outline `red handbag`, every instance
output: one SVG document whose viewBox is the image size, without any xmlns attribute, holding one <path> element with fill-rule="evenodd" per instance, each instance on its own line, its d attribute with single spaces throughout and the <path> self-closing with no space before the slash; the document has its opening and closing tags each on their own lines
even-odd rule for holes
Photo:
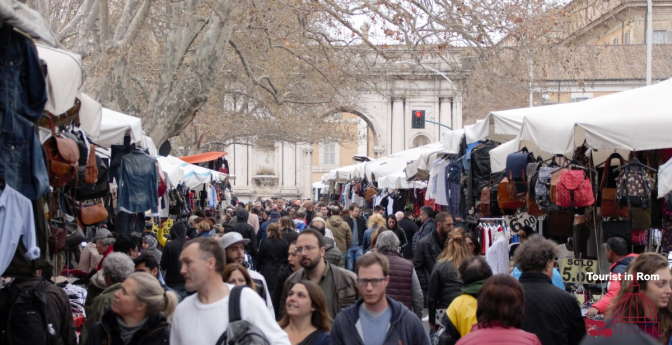
<svg viewBox="0 0 672 345">
<path fill-rule="evenodd" d="M 567 170 L 560 175 L 556 190 L 556 204 L 561 207 L 569 208 L 574 207 L 584 207 L 593 205 L 595 202 L 591 181 L 586 176 L 584 170 Z"/>
</svg>

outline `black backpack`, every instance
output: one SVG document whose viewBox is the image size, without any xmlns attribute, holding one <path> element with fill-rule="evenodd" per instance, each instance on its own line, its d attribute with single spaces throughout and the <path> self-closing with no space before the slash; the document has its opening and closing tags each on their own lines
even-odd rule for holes
<svg viewBox="0 0 672 345">
<path fill-rule="evenodd" d="M 58 335 L 52 324 L 48 322 L 46 310 L 47 302 L 47 281 L 41 281 L 28 289 L 20 289 L 13 283 L 0 291 L 0 345 L 53 345 L 58 344 Z"/>
<path fill-rule="evenodd" d="M 236 286 L 231 290 L 229 300 L 229 323 L 227 328 L 216 342 L 216 345 L 270 345 L 270 343 L 262 331 L 257 327 L 246 320 L 242 320 L 240 311 L 241 307 L 240 302 L 242 291 L 248 287 L 242 286 Z"/>
</svg>

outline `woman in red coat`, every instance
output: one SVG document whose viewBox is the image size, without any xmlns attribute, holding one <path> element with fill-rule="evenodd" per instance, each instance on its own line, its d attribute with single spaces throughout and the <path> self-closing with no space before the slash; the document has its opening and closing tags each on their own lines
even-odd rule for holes
<svg viewBox="0 0 672 345">
<path fill-rule="evenodd" d="M 509 275 L 499 274 L 488 279 L 483 286 L 478 297 L 477 310 L 477 323 L 469 334 L 459 339 L 456 345 L 475 345 L 479 344 L 500 345 L 541 345 L 540 341 L 536 335 L 520 329 L 524 316 L 524 293 L 521 284 Z"/>
</svg>

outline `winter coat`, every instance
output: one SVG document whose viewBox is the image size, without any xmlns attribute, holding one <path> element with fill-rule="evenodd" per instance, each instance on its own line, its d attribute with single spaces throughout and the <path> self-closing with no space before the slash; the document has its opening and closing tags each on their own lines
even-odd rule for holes
<svg viewBox="0 0 672 345">
<path fill-rule="evenodd" d="M 86 307 L 86 317 L 85 327 L 81 335 L 80 343 L 86 343 L 90 332 L 97 322 L 99 322 L 106 313 L 110 310 L 112 301 L 115 292 L 121 288 L 122 283 L 116 283 L 106 288 L 102 293 L 101 293 L 93 299 L 91 305 Z"/>
<path fill-rule="evenodd" d="M 608 283 L 607 293 L 598 301 L 591 306 L 595 308 L 601 313 L 605 314 L 607 310 L 610 306 L 612 302 L 616 297 L 621 287 L 621 279 L 610 279 Z M 610 266 L 610 272 L 613 274 L 623 274 L 627 272 L 627 268 L 630 263 L 639 255 L 635 254 L 629 254 L 618 261 L 614 263 Z"/>
<path fill-rule="evenodd" d="M 433 231 L 430 235 L 426 236 L 419 241 L 414 252 L 414 257 L 413 261 L 424 293 L 425 293 L 426 298 L 428 289 L 430 276 L 436 262 L 436 258 L 441 252 L 443 248 L 443 241 L 437 232 Z"/>
<path fill-rule="evenodd" d="M 252 226 L 247 223 L 247 220 L 249 215 L 247 211 L 241 208 L 239 208 L 236 213 L 237 222 L 233 226 L 232 230 L 241 234 L 245 239 L 249 239 L 250 241 L 246 246 L 246 252 L 256 259 L 258 246 L 257 245 L 257 237 Z"/>
<path fill-rule="evenodd" d="M 162 269 L 166 272 L 165 277 L 165 281 L 168 286 L 174 286 L 184 284 L 184 277 L 180 274 L 181 264 L 179 260 L 179 256 L 186 241 L 186 226 L 183 224 L 175 224 L 171 230 L 171 236 L 172 240 L 168 241 L 162 255 L 160 263 Z"/>
<path fill-rule="evenodd" d="M 350 229 L 353 231 L 355 222 L 357 223 L 358 233 L 358 237 L 359 246 L 362 246 L 363 241 L 364 237 L 364 232 L 365 232 L 367 228 L 366 221 L 362 216 L 360 216 L 355 219 L 351 217 L 347 217 L 346 222 Z M 354 237 L 354 234 L 351 236 Z"/>
<path fill-rule="evenodd" d="M 454 299 L 446 310 L 446 314 L 451 324 L 452 328 L 458 332 L 461 337 L 466 336 L 471 331 L 473 326 L 477 324 L 477 297 L 484 283 L 484 279 L 480 281 L 476 281 L 466 285 L 462 289 L 462 294 Z"/>
<path fill-rule="evenodd" d="M 168 345 L 170 337 L 170 324 L 166 321 L 165 317 L 157 315 L 149 317 L 141 328 L 135 332 L 130 341 L 127 345 Z M 86 345 L 125 345 L 120 335 L 120 328 L 117 320 L 117 316 L 114 312 L 110 311 L 104 315 L 102 320 L 94 325 L 87 338 Z"/>
<path fill-rule="evenodd" d="M 412 240 L 413 246 L 413 252 L 415 253 L 418 245 L 420 241 L 436 231 L 436 224 L 434 218 L 429 218 L 425 220 L 425 221 L 414 235 Z"/>
<path fill-rule="evenodd" d="M 437 263 L 434 268 L 431 274 L 427 294 L 429 321 L 430 325 L 436 324 L 436 309 L 446 309 L 456 297 L 461 294 L 462 283 L 457 269 L 450 261 L 446 260 Z"/>
<path fill-rule="evenodd" d="M 413 259 L 413 246 L 414 244 L 413 239 L 414 235 L 418 232 L 419 229 L 416 223 L 407 217 L 405 217 L 398 222 L 398 225 L 404 232 L 408 241 L 407 245 L 402 249 L 402 256 L 408 259 Z"/>
<path fill-rule="evenodd" d="M 458 341 L 456 345 L 479 345 L 483 344 L 496 345 L 542 345 L 540 341 L 536 335 L 517 328 L 492 327 L 490 328 L 477 328 Z"/>
<path fill-rule="evenodd" d="M 17 277 L 13 284 L 19 291 L 23 291 L 31 289 L 38 289 L 47 293 L 42 296 L 46 296 L 45 320 L 52 325 L 54 330 L 58 336 L 54 344 L 63 345 L 73 345 L 77 344 L 77 340 L 72 320 L 72 312 L 69 299 L 64 290 L 51 282 L 40 278 L 25 278 Z M 3 313 L 8 311 L 2 310 Z"/>
<path fill-rule="evenodd" d="M 383 251 L 380 253 L 387 257 L 389 262 L 389 282 L 386 291 L 386 295 L 400 302 L 421 317 L 423 308 L 423 296 L 415 270 L 411 261 L 403 258 L 397 252 L 391 251 Z"/>
<path fill-rule="evenodd" d="M 277 289 L 282 289 L 282 281 L 279 280 L 279 274 L 283 265 L 287 265 L 288 253 L 288 243 L 281 238 L 266 238 L 261 244 L 257 260 L 257 269 L 264 277 L 267 283 L 270 295 L 273 296 Z"/>
<path fill-rule="evenodd" d="M 416 315 L 403 305 L 391 298 L 387 297 L 388 304 L 392 314 L 390 324 L 383 345 L 411 344 L 416 345 L 429 345 L 430 341 L 421 321 Z M 338 314 L 334 321 L 331 332 L 331 345 L 364 345 L 362 333 L 360 333 L 361 327 L 357 327 L 359 316 L 359 310 L 362 306 L 362 300 L 356 304 L 349 307 Z"/>
<path fill-rule="evenodd" d="M 326 227 L 332 231 L 336 245 L 341 252 L 346 252 L 351 245 L 352 237 L 351 229 L 341 216 L 331 216 L 327 221 Z"/>
<path fill-rule="evenodd" d="M 575 297 L 564 291 L 552 285 L 550 278 L 543 273 L 529 272 L 523 272 L 519 280 L 523 287 L 525 296 L 525 316 L 522 329 L 529 332 L 536 334 L 544 345 L 577 345 L 586 334 L 584 322 L 579 305 Z"/>
</svg>

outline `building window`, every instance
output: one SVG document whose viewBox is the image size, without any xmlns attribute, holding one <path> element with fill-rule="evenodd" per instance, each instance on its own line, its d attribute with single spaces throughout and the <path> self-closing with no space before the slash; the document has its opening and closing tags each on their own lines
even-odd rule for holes
<svg viewBox="0 0 672 345">
<path fill-rule="evenodd" d="M 627 45 L 628 44 L 630 44 L 630 32 L 625 32 L 623 36 L 623 43 Z"/>
<path fill-rule="evenodd" d="M 653 33 L 653 44 L 672 44 L 672 31 L 659 30 L 655 30 Z"/>
<path fill-rule="evenodd" d="M 321 150 L 320 151 L 320 161 L 321 165 L 337 165 L 337 144 L 332 142 L 333 143 L 324 143 L 320 145 Z"/>
<path fill-rule="evenodd" d="M 619 43 L 618 38 L 614 38 L 612 42 L 613 45 L 618 45 Z"/>
</svg>

